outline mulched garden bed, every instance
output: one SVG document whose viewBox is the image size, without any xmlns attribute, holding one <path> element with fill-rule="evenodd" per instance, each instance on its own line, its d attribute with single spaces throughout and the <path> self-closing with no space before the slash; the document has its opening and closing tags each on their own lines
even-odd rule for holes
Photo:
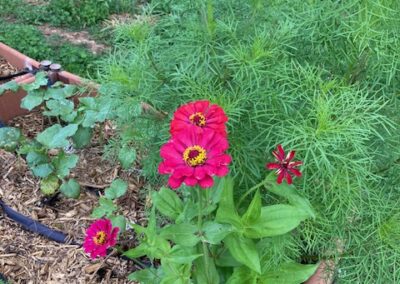
<svg viewBox="0 0 400 284">
<path fill-rule="evenodd" d="M 10 64 L 5 58 L 0 56 L 0 77 L 5 77 L 15 73 L 19 70 L 18 69 Z M 1 84 L 5 83 L 10 80 L 1 80 L 0 83 Z"/>
<path fill-rule="evenodd" d="M 19 212 L 36 220 L 54 229 L 60 230 L 68 234 L 74 240 L 82 244 L 86 229 L 93 220 L 90 215 L 104 189 L 118 176 L 128 182 L 129 186 L 127 194 L 118 203 L 123 215 L 130 221 L 141 224 L 146 222 L 143 202 L 145 193 L 141 198 L 140 191 L 145 182 L 131 171 L 124 171 L 117 165 L 102 159 L 102 147 L 95 136 L 92 142 L 92 146 L 75 152 L 80 158 L 78 166 L 70 173 L 80 182 L 82 190 L 79 200 L 68 199 L 60 196 L 49 200 L 43 197 L 39 189 L 39 182 L 29 170 L 23 158 L 11 153 L 0 150 L 0 198 L 8 205 Z M 0 209 L 0 272 L 16 283 L 129 283 L 126 279 L 128 273 L 138 268 L 132 262 L 113 256 L 105 259 L 91 260 L 78 246 L 66 244 L 58 244 L 45 238 L 23 230 L 17 224 L 3 216 Z M 39 112 L 34 112 L 25 116 L 19 117 L 10 122 L 10 126 L 21 127 L 27 137 L 33 137 L 51 122 Z M 134 233 L 127 232 L 121 235 L 120 241 L 127 247 L 131 247 L 135 245 Z"/>
</svg>

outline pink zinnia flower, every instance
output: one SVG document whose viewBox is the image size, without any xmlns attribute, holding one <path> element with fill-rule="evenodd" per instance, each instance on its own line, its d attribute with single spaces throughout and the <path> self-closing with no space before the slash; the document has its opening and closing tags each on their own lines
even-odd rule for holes
<svg viewBox="0 0 400 284">
<path fill-rule="evenodd" d="M 173 119 L 171 123 L 170 132 L 172 136 L 179 132 L 184 131 L 194 131 L 200 133 L 205 129 L 211 129 L 217 132 L 226 137 L 226 128 L 225 124 L 228 120 L 228 118 L 225 114 L 223 109 L 219 106 L 215 104 L 210 104 L 209 101 L 204 100 L 200 101 L 191 102 L 181 106 L 175 111 Z"/>
<path fill-rule="evenodd" d="M 89 254 L 92 259 L 99 257 L 105 257 L 107 253 L 107 249 L 115 245 L 116 243 L 117 236 L 119 229 L 118 227 L 113 228 L 110 219 L 99 219 L 90 225 L 86 232 L 86 237 L 83 246 L 85 252 Z"/>
<path fill-rule="evenodd" d="M 300 171 L 295 168 L 302 164 L 302 161 L 291 162 L 295 155 L 295 151 L 290 151 L 286 157 L 285 153 L 281 145 L 278 145 L 276 150 L 272 152 L 276 159 L 277 163 L 267 163 L 266 168 L 271 170 L 273 169 L 277 169 L 276 173 L 278 174 L 277 183 L 280 184 L 282 183 L 283 179 L 286 179 L 287 183 L 290 184 L 292 183 L 292 179 L 291 174 L 292 174 L 298 177 L 302 175 Z"/>
<path fill-rule="evenodd" d="M 231 161 L 231 157 L 225 153 L 229 146 L 226 138 L 212 130 L 206 129 L 201 133 L 188 130 L 177 134 L 168 142 L 161 147 L 160 155 L 163 159 L 159 166 L 159 174 L 170 174 L 168 184 L 174 189 L 178 188 L 183 182 L 188 186 L 194 186 L 198 184 L 203 188 L 211 187 L 214 181 L 212 177 L 215 175 L 220 177 L 224 176 L 229 172 L 228 165 Z"/>
</svg>

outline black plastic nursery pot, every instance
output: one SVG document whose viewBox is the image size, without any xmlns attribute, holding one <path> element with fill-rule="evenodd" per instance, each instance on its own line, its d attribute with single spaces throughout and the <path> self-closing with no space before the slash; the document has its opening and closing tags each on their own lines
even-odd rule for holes
<svg viewBox="0 0 400 284">
<path fill-rule="evenodd" d="M 53 241 L 61 243 L 70 243 L 80 245 L 68 239 L 67 235 L 62 232 L 56 231 L 48 227 L 43 225 L 39 222 L 23 215 L 17 212 L 3 202 L 0 196 L 0 212 L 2 210 L 4 215 L 18 223 L 25 229 L 41 235 Z M 27 94 L 21 87 L 17 92 L 9 90 L 0 96 L 0 127 L 7 124 L 8 121 L 18 116 L 30 113 L 20 107 L 21 101 Z M 0 56 L 5 58 L 12 65 L 20 69 L 26 68 L 27 65 L 30 66 L 35 70 L 43 69 L 42 64 L 10 47 L 0 42 Z M 304 283 L 309 284 L 329 284 L 333 283 L 335 263 L 330 260 L 323 260 L 313 276 Z M 60 81 L 66 84 L 79 85 L 83 85 L 83 78 L 65 71 L 56 70 L 53 81 Z M 29 84 L 35 80 L 35 72 L 29 72 L 14 79 L 18 85 Z M 167 114 L 154 109 L 153 107 L 146 103 L 142 103 L 143 112 L 150 113 L 161 119 L 165 118 Z M 88 82 L 91 87 L 91 92 L 85 95 L 92 96 L 97 96 L 97 84 Z M 58 69 L 60 66 L 56 66 Z"/>
</svg>

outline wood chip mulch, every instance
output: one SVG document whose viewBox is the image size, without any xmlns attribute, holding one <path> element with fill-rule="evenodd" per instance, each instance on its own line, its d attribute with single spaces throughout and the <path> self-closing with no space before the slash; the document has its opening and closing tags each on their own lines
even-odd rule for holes
<svg viewBox="0 0 400 284">
<path fill-rule="evenodd" d="M 12 74 L 17 72 L 18 70 L 18 69 L 10 64 L 5 58 L 0 56 L 0 77 L 3 77 L 8 76 Z M 6 80 L 2 80 L 1 82 L 0 80 L 0 84 L 6 83 L 7 82 Z"/>
<path fill-rule="evenodd" d="M 15 154 L 0 150 L 0 197 L 6 204 L 19 212 L 36 220 L 54 229 L 60 230 L 66 233 L 73 239 L 81 243 L 84 238 L 86 229 L 93 220 L 90 215 L 94 207 L 98 205 L 99 195 L 103 194 L 102 190 L 110 184 L 114 178 L 119 177 L 128 182 L 129 186 L 127 195 L 117 202 L 122 213 L 129 221 L 141 224 L 146 223 L 144 199 L 146 195 L 143 189 L 145 182 L 131 171 L 124 171 L 118 166 L 102 159 L 103 150 L 95 137 L 92 147 L 74 152 L 80 156 L 79 164 L 71 173 L 81 184 L 82 188 L 81 195 L 77 201 L 60 196 L 51 201 L 44 199 L 39 189 L 39 180 L 32 175 L 28 168 L 24 159 Z M 0 208 L 0 272 L 15 283 L 128 283 L 127 275 L 138 268 L 134 263 L 114 256 L 105 259 L 91 260 L 80 247 L 66 244 L 58 244 L 45 238 L 23 230 L 20 226 L 3 215 Z M 13 120 L 9 125 L 22 126 L 26 135 L 32 137 L 50 123 L 43 118 L 39 111 Z M 126 231 L 119 239 L 126 247 L 132 247 L 136 244 L 134 234 Z"/>
</svg>

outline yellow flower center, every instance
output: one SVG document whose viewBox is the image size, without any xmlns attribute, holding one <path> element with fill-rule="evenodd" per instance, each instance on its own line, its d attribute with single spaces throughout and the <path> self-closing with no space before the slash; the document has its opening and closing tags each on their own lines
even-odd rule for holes
<svg viewBox="0 0 400 284">
<path fill-rule="evenodd" d="M 193 124 L 197 126 L 202 127 L 206 125 L 206 119 L 204 115 L 200 112 L 195 112 L 197 113 L 191 114 L 189 118 L 192 123 Z"/>
<path fill-rule="evenodd" d="M 204 164 L 207 158 L 207 153 L 205 149 L 198 145 L 194 145 L 196 146 L 191 146 L 185 149 L 183 153 L 183 159 L 189 166 L 193 167 L 198 166 Z"/>
<path fill-rule="evenodd" d="M 103 245 L 106 241 L 106 233 L 104 231 L 100 231 L 98 232 L 97 233 L 95 237 L 93 237 L 93 240 L 96 245 Z"/>
</svg>

